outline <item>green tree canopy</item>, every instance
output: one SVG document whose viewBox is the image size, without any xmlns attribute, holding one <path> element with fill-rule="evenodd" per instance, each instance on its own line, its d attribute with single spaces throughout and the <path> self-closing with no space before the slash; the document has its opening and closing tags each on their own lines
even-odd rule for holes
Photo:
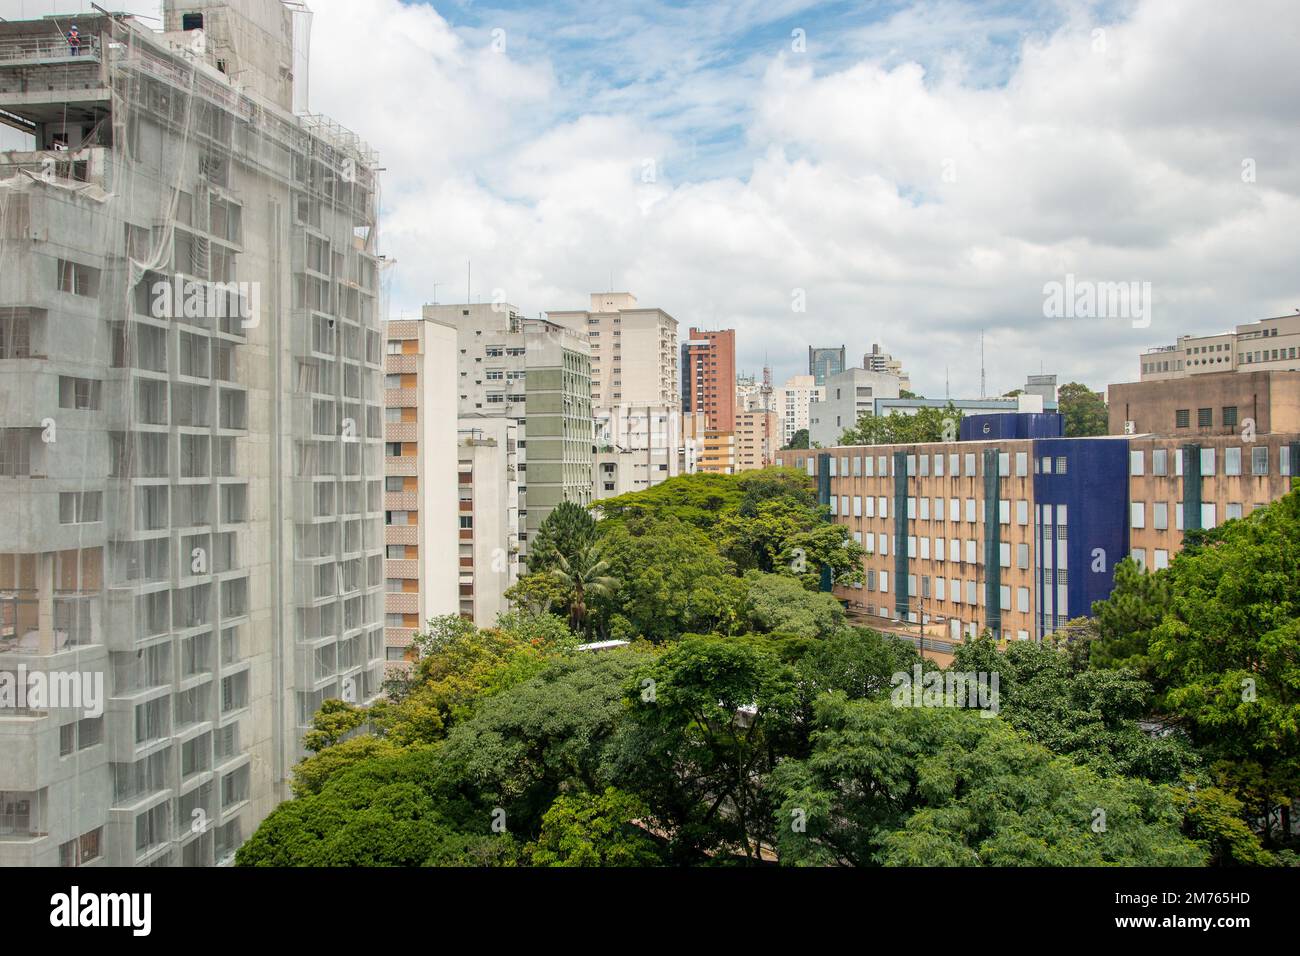
<svg viewBox="0 0 1300 956">
<path fill-rule="evenodd" d="M 1066 437 L 1079 437 L 1102 436 L 1108 434 L 1109 423 L 1107 406 L 1102 395 L 1093 391 L 1082 383 L 1072 382 L 1061 386 L 1058 391 L 1058 409 L 1064 417 L 1064 432 Z"/>
</svg>

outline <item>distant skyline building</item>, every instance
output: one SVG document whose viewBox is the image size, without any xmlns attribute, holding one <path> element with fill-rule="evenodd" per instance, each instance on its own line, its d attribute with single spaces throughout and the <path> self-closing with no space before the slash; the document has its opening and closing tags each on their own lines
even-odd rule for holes
<svg viewBox="0 0 1300 956">
<path fill-rule="evenodd" d="M 829 377 L 843 372 L 847 365 L 846 346 L 842 345 L 834 348 L 826 348 L 808 347 L 808 374 L 812 376 L 816 385 L 825 385 Z"/>
<path fill-rule="evenodd" d="M 591 293 L 589 310 L 548 311 L 548 319 L 588 338 L 592 359 L 592 401 L 596 450 L 593 475 L 594 500 L 648 488 L 678 474 L 681 437 L 681 415 L 678 376 L 679 349 L 677 320 L 660 309 L 640 307 L 631 292 Z"/>
<path fill-rule="evenodd" d="M 565 499 L 584 505 L 592 501 L 594 422 L 591 400 L 591 352 L 587 337 L 568 327 L 543 319 L 528 319 L 509 303 L 424 305 L 424 317 L 454 324 L 458 331 L 458 418 L 481 414 L 510 418 L 518 423 L 519 518 L 521 555 L 526 559 L 527 543 L 553 508 Z"/>
<path fill-rule="evenodd" d="M 901 379 L 895 374 L 852 368 L 829 378 L 824 388 L 824 397 L 809 406 L 809 441 L 828 447 L 837 444 L 844 431 L 855 426 L 860 418 L 875 415 L 875 400 L 883 398 L 899 398 Z"/>
<path fill-rule="evenodd" d="M 683 416 L 689 413 L 704 412 L 710 429 L 730 433 L 734 432 L 736 404 L 735 330 L 702 331 L 691 327 L 688 340 L 681 345 L 681 407 Z"/>
<path fill-rule="evenodd" d="M 1139 358 L 1140 380 L 1144 382 L 1180 378 L 1227 371 L 1300 371 L 1300 314 L 1291 314 L 1237 325 L 1234 330 L 1210 335 L 1180 335 L 1175 344 L 1147 349 Z"/>
</svg>

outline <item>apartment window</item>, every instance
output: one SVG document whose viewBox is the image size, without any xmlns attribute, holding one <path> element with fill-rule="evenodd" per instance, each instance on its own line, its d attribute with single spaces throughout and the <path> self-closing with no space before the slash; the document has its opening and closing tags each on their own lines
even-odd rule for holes
<svg viewBox="0 0 1300 956">
<path fill-rule="evenodd" d="M 58 287 L 59 291 L 81 296 L 96 297 L 98 293 L 99 275 L 99 270 L 82 264 L 60 259 L 57 264 L 58 270 Z"/>
<path fill-rule="evenodd" d="M 1243 506 L 1241 502 L 1233 503 L 1231 502 L 1226 504 L 1225 518 L 1228 520 L 1239 519 L 1243 517 Z"/>
<path fill-rule="evenodd" d="M 387 340 L 387 355 L 402 355 L 402 342 L 399 340 Z"/>
<path fill-rule="evenodd" d="M 1258 476 L 1265 476 L 1269 474 L 1269 448 L 1265 446 L 1252 447 L 1252 474 Z"/>
<path fill-rule="evenodd" d="M 1152 509 L 1153 527 L 1156 530 L 1168 530 L 1168 504 L 1165 502 L 1155 502 Z"/>
<path fill-rule="evenodd" d="M 1067 474 L 1067 460 L 1065 456 L 1058 456 L 1055 460 L 1055 473 L 1060 474 Z"/>
<path fill-rule="evenodd" d="M 1238 410 L 1236 406 L 1226 406 L 1221 409 L 1222 424 L 1226 427 L 1235 427 L 1238 423 Z"/>
<path fill-rule="evenodd" d="M 1016 456 L 1015 473 L 1017 477 L 1025 477 L 1028 473 L 1028 456 L 1026 452 L 1017 452 Z"/>
<path fill-rule="evenodd" d="M 101 382 L 91 379 L 65 376 L 59 376 L 59 407 L 64 409 L 87 410 L 96 410 L 100 408 Z"/>
<path fill-rule="evenodd" d="M 1145 549 L 1133 548 L 1130 552 L 1130 556 L 1138 566 L 1141 569 L 1145 571 L 1147 568 Z"/>
<path fill-rule="evenodd" d="M 1152 454 L 1152 475 L 1157 476 L 1166 476 L 1168 473 L 1168 451 L 1165 449 L 1153 449 Z"/>
<path fill-rule="evenodd" d="M 1029 565 L 1029 545 L 1026 543 L 1017 543 L 1017 568 L 1022 569 L 1028 569 Z"/>
<path fill-rule="evenodd" d="M 1016 505 L 1016 524 L 1023 526 L 1027 526 L 1029 522 L 1028 507 L 1028 502 L 1025 500 L 1017 500 Z"/>
<path fill-rule="evenodd" d="M 1201 461 L 1201 476 L 1212 476 L 1216 474 L 1215 465 L 1215 449 L 1211 448 L 1205 448 L 1201 450 L 1200 460 Z"/>
<path fill-rule="evenodd" d="M 1140 529 L 1145 528 L 1145 504 L 1142 502 L 1131 502 L 1131 527 L 1135 529 Z"/>
<path fill-rule="evenodd" d="M 102 854 L 102 826 L 60 845 L 59 851 L 60 859 L 59 865 L 65 867 L 73 867 L 83 865 L 99 858 Z"/>
<path fill-rule="evenodd" d="M 1190 424 L 1190 413 L 1189 409 L 1177 409 L 1175 413 L 1175 426 L 1178 428 L 1188 428 Z"/>
<path fill-rule="evenodd" d="M 1135 450 L 1130 452 L 1130 474 L 1133 476 L 1140 476 L 1144 474 L 1144 452 L 1140 450 Z"/>
<path fill-rule="evenodd" d="M 95 523 L 101 521 L 102 492 L 74 492 L 60 493 L 59 499 L 60 524 L 74 524 Z"/>
<path fill-rule="evenodd" d="M 1213 425 L 1213 417 L 1212 408 L 1198 408 L 1198 427 L 1209 427 Z"/>
</svg>

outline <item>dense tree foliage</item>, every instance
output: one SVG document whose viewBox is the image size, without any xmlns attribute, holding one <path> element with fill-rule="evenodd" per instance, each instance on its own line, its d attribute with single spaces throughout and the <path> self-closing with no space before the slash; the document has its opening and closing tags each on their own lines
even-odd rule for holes
<svg viewBox="0 0 1300 956">
<path fill-rule="evenodd" d="M 1058 645 L 970 639 L 943 670 L 904 639 L 851 625 L 836 599 L 809 586 L 807 569 L 791 567 L 792 548 L 832 565 L 835 541 L 813 541 L 826 525 L 803 474 L 774 470 L 749 476 L 692 476 L 604 505 L 590 537 L 557 548 L 552 568 L 524 580 L 573 576 L 593 548 L 608 588 L 583 587 L 583 615 L 515 611 L 485 629 L 453 616 L 434 618 L 416 640 L 417 662 L 370 707 L 327 700 L 305 740 L 311 754 L 294 770 L 294 798 L 275 809 L 237 855 L 239 865 L 653 866 L 658 865 L 1270 865 L 1296 862 L 1287 813 L 1297 782 L 1300 663 L 1300 493 L 1197 537 L 1167 570 L 1148 575 L 1129 561 L 1118 564 L 1114 596 L 1096 607 L 1094 620 L 1072 622 Z M 988 697 L 947 699 L 898 693 L 915 678 L 951 682 L 983 674 Z M 572 628 L 590 623 L 630 643 L 613 650 L 583 650 Z"/>
<path fill-rule="evenodd" d="M 1093 391 L 1082 383 L 1072 382 L 1062 385 L 1058 390 L 1058 410 L 1064 417 L 1064 433 L 1066 437 L 1079 437 L 1102 436 L 1108 434 L 1109 425 L 1108 408 L 1101 394 Z"/>
<path fill-rule="evenodd" d="M 921 407 L 913 414 L 897 413 L 883 416 L 867 415 L 860 417 L 854 426 L 845 430 L 840 437 L 839 445 L 867 445 L 954 441 L 960 435 L 960 424 L 964 414 L 950 402 L 946 407 Z"/>
</svg>

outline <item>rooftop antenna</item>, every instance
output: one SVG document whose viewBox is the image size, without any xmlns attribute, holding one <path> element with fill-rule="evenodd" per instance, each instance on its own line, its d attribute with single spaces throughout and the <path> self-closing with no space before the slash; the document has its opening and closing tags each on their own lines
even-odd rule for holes
<svg viewBox="0 0 1300 956">
<path fill-rule="evenodd" d="M 949 370 L 947 366 L 945 366 L 945 398 L 950 398 L 950 391 Z"/>
<path fill-rule="evenodd" d="M 984 331 L 981 329 L 980 338 L 980 379 L 981 383 L 980 388 L 980 398 L 986 397 L 986 383 L 984 353 Z"/>
</svg>

